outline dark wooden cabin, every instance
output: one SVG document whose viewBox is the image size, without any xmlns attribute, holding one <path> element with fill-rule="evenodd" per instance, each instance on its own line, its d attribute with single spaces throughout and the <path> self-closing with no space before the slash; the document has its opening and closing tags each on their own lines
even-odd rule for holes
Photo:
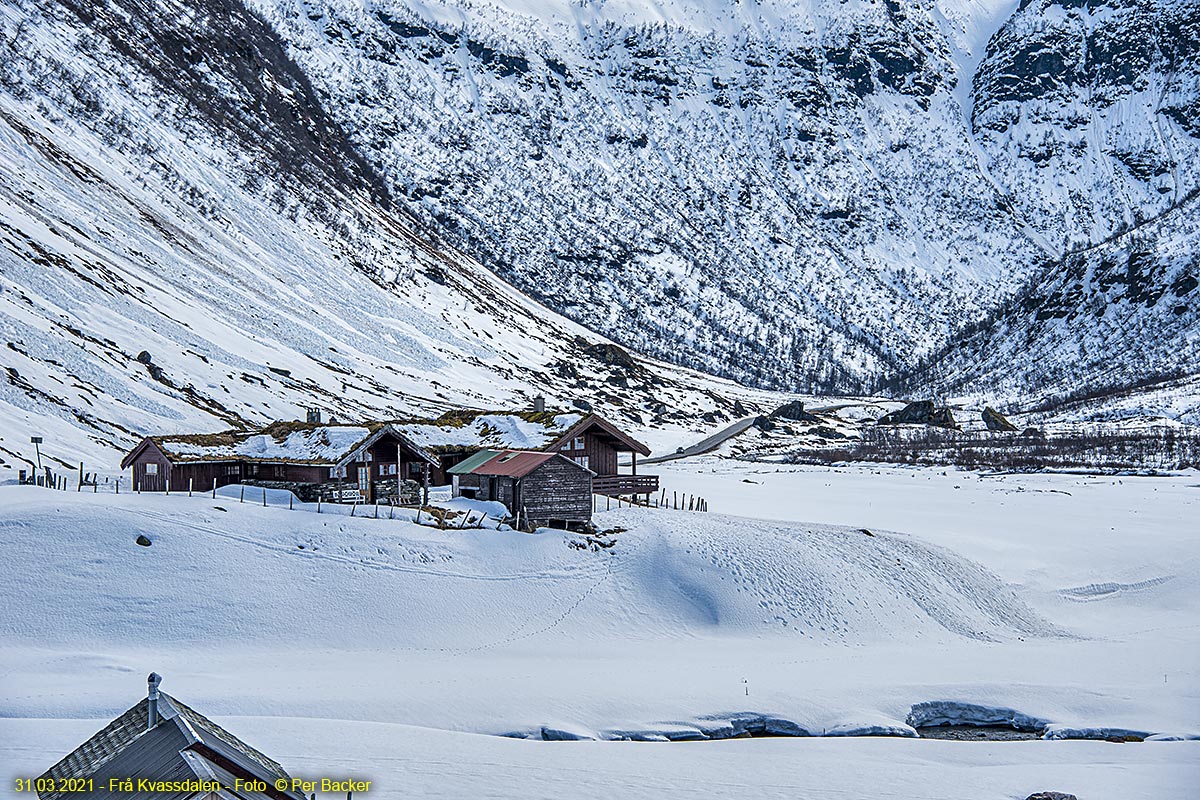
<svg viewBox="0 0 1200 800">
<path fill-rule="evenodd" d="M 651 450 L 600 415 L 539 410 L 531 411 L 481 411 L 461 410 L 449 412 L 436 420 L 409 420 L 395 423 L 396 427 L 437 455 L 440 462 L 430 478 L 435 484 L 443 484 L 450 481 L 452 467 L 482 450 L 532 450 L 559 453 L 595 473 L 593 488 L 596 493 L 614 496 L 651 495 L 659 490 L 658 475 L 637 475 L 637 456 L 649 456 Z M 618 459 L 627 452 L 630 456 L 629 473 L 621 473 Z"/>
<path fill-rule="evenodd" d="M 593 492 L 610 496 L 651 495 L 659 491 L 658 475 L 637 475 L 637 455 L 649 456 L 651 452 L 647 446 L 633 438 L 599 415 L 590 414 L 549 444 L 545 449 L 558 452 L 592 471 L 596 476 L 593 480 Z M 619 473 L 618 458 L 621 453 L 630 453 L 630 474 Z"/>
<path fill-rule="evenodd" d="M 387 424 L 349 425 L 285 422 L 257 431 L 229 431 L 221 433 L 146 437 L 121 461 L 121 469 L 131 469 L 133 486 L 139 491 L 204 491 L 236 483 L 291 490 L 303 501 L 415 503 L 417 490 L 428 487 L 430 474 L 439 464 L 436 456 L 412 442 L 406 435 Z"/>
<path fill-rule="evenodd" d="M 561 454 L 538 451 L 483 450 L 450 468 L 454 495 L 502 503 L 521 528 L 543 527 L 578 528 L 591 520 L 593 472 Z"/>
</svg>

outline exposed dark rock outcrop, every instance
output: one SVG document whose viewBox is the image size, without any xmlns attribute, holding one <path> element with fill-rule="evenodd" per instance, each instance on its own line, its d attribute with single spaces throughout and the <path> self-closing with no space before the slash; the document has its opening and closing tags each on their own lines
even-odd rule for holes
<svg viewBox="0 0 1200 800">
<path fill-rule="evenodd" d="M 939 407 L 931 400 L 923 400 L 909 403 L 901 410 L 885 415 L 878 420 L 876 424 L 881 425 L 920 424 L 955 429 L 959 427 L 956 422 L 951 411 L 948 407 Z"/>
<path fill-rule="evenodd" d="M 803 402 L 796 400 L 785 404 L 772 411 L 770 415 L 773 418 L 779 418 L 803 422 L 821 422 L 818 417 L 806 411 Z"/>
<path fill-rule="evenodd" d="M 1004 432 L 1015 432 L 1019 430 L 1017 426 L 1010 422 L 1007 418 L 991 407 L 987 405 L 984 409 L 981 415 L 987 429 L 991 431 Z"/>
</svg>

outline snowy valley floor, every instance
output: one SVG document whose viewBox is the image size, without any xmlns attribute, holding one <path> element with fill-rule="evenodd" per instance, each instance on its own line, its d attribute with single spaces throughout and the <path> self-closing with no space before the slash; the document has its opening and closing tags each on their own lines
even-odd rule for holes
<svg viewBox="0 0 1200 800">
<path fill-rule="evenodd" d="M 932 701 L 1016 710 L 1063 736 L 1106 729 L 1179 737 L 1200 735 L 1200 472 L 1156 478 L 1055 475 L 1003 476 L 894 468 L 808 468 L 742 464 L 712 458 L 661 467 L 664 485 L 708 497 L 713 514 L 623 509 L 598 515 L 601 528 L 625 528 L 610 550 L 576 549 L 569 533 L 443 532 L 402 520 L 362 519 L 240 504 L 233 498 L 89 495 L 0 486 L 0 758 L 5 778 L 36 775 L 141 696 L 150 669 L 165 674 L 163 688 L 283 762 L 294 774 L 366 776 L 380 797 L 682 797 L 725 792 L 770 797 L 1022 798 L 1039 788 L 1073 791 L 1082 799 L 1190 796 L 1200 785 L 1200 741 L 1115 744 L 1102 741 L 952 742 L 895 738 L 796 738 L 677 743 L 528 741 L 483 734 L 650 738 L 722 735 L 752 719 L 786 732 L 907 734 L 911 706 Z M 133 544 L 139 532 L 154 540 L 148 549 Z"/>
</svg>

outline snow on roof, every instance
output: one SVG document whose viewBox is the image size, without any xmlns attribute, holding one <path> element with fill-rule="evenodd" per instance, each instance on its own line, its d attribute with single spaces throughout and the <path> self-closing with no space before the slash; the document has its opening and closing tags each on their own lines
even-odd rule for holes
<svg viewBox="0 0 1200 800">
<path fill-rule="evenodd" d="M 534 412 L 451 412 L 435 420 L 414 420 L 394 424 L 395 428 L 409 437 L 419 446 L 429 448 L 477 447 L 519 450 L 540 450 L 546 448 L 583 419 L 584 415 L 576 413 Z"/>
<path fill-rule="evenodd" d="M 289 462 L 320 464 L 334 464 L 370 436 L 374 428 L 361 425 L 314 425 L 302 423 L 278 423 L 258 432 L 229 432 L 217 434 L 209 434 L 154 437 L 154 441 L 167 456 L 177 461 L 214 461 L 236 459 L 252 461 Z"/>
</svg>

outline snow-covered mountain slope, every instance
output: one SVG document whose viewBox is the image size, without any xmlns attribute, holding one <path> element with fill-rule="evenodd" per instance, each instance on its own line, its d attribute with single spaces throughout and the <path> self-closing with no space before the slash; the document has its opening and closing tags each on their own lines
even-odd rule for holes
<svg viewBox="0 0 1200 800">
<path fill-rule="evenodd" d="M 1182 202 L 1200 183 L 1200 18 L 1194 0 L 1025 0 L 988 44 L 987 52 L 974 76 L 972 126 L 983 151 L 987 171 L 1003 188 L 1016 216 L 1026 222 L 1057 252 L 1063 253 L 1091 245 L 1150 220 Z"/>
<path fill-rule="evenodd" d="M 1160 416 L 1200 423 L 1200 402 L 1195 381 L 1200 369 L 1200 192 L 1195 194 L 1154 222 L 1047 264 L 1021 292 L 986 319 L 965 329 L 951 346 L 889 388 L 908 393 L 933 385 L 950 394 L 990 397 L 1022 398 L 1021 407 L 1064 408 L 1063 401 L 1104 400 L 1090 405 L 1092 416 Z M 1115 404 L 1104 398 L 1117 393 L 1128 398 Z"/>
<path fill-rule="evenodd" d="M 1185 3 L 1168 0 L 1077 6 L 975 2 L 576 3 L 466 0 L 451 3 L 167 0 L 18 0 L 0 8 L 0 322 L 4 335 L 0 457 L 8 467 L 32 456 L 29 434 L 43 433 L 55 459 L 104 463 L 139 434 L 295 417 L 312 404 L 346 417 L 422 412 L 453 405 L 514 406 L 541 392 L 562 407 L 579 397 L 665 444 L 665 429 L 716 423 L 778 402 L 778 398 L 625 354 L 577 323 L 669 361 L 769 386 L 851 387 L 911 368 L 963 322 L 1059 278 L 1045 259 L 1125 225 L 1147 241 L 1159 262 L 1188 247 L 1190 207 L 1166 212 L 1196 186 L 1196 27 Z M 1119 327 L 1077 312 L 1069 335 L 1102 345 L 1130 381 L 1186 368 L 1186 348 L 1164 345 L 1144 359 L 1138 339 L 1193 337 L 1195 316 L 1126 303 Z M 966 358 L 952 363 L 980 391 L 1019 395 L 1048 380 L 1039 365 L 1102 382 L 1106 366 L 1047 340 L 1044 356 L 1016 382 Z M 1020 48 L 1031 41 L 1047 52 L 1085 48 L 1082 66 L 1058 82 Z M 1151 22 L 1155 32 L 1135 71 L 1090 66 L 1133 56 L 1106 45 Z M 1030 331 L 1017 319 L 991 349 L 1016 353 Z M 1025 145 L 1048 140 L 1046 159 Z"/>
<path fill-rule="evenodd" d="M 697 374 L 630 357 L 579 326 L 546 311 L 431 235 L 391 205 L 381 182 L 324 112 L 269 27 L 234 3 L 192 3 L 182 10 L 157 3 L 64 4 L 29 1 L 0 8 L 0 327 L 0 460 L 8 469 L 32 463 L 31 433 L 43 435 L 52 462 L 110 468 L 117 452 L 145 433 L 218 429 L 233 424 L 299 418 L 313 404 L 346 419 L 413 414 L 457 405 L 527 407 L 533 394 L 544 393 L 553 407 L 583 398 L 626 424 L 688 425 L 704 414 L 727 419 L 737 397 L 753 408 L 774 398 Z"/>
<path fill-rule="evenodd" d="M 1197 101 L 1195 23 L 1186 0 L 1111 0 L 1083 3 L 831 1 L 584 3 L 471 0 L 340 2 L 336 0 L 250 0 L 281 33 L 327 106 L 414 212 L 518 285 L 560 311 L 643 351 L 749 381 L 787 387 L 849 388 L 912 364 L 941 344 L 962 321 L 985 314 L 1052 258 L 1159 214 L 1197 186 L 1198 139 L 1189 111 Z"/>
</svg>

